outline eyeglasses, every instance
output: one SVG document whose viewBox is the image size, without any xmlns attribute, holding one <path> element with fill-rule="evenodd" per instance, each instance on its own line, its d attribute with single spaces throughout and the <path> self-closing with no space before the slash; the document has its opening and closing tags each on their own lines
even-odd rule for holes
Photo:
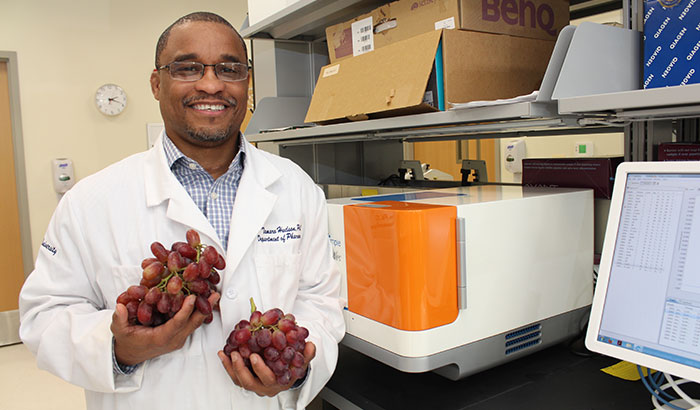
<svg viewBox="0 0 700 410">
<path fill-rule="evenodd" d="M 168 69 L 171 78 L 175 80 L 192 82 L 200 80 L 204 76 L 205 67 L 213 67 L 217 78 L 223 81 L 230 82 L 235 82 L 244 80 L 248 78 L 248 74 L 251 67 L 243 63 L 227 62 L 223 62 L 215 64 L 205 64 L 198 62 L 172 62 L 172 63 L 158 67 L 158 70 Z"/>
</svg>

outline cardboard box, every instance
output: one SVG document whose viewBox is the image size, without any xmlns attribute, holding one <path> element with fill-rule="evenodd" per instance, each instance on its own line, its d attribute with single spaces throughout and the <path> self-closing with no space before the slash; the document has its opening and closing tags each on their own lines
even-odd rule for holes
<svg viewBox="0 0 700 410">
<path fill-rule="evenodd" d="M 522 182 L 523 186 L 546 187 L 589 188 L 594 189 L 594 198 L 611 199 L 615 175 L 617 166 L 624 161 L 624 157 L 601 157 L 599 158 L 527 158 L 523 160 L 523 167 Z"/>
<path fill-rule="evenodd" d="M 445 29 L 459 29 L 542 39 L 555 41 L 561 29 L 569 23 L 569 0 L 400 0 L 385 5 L 349 21 L 325 28 L 331 64 L 347 57 L 360 55 L 399 41 L 434 30 Z"/>
<path fill-rule="evenodd" d="M 652 88 L 700 83 L 700 17 L 700 4 L 695 0 L 644 0 L 644 88 Z"/>
<path fill-rule="evenodd" d="M 700 144 L 696 143 L 682 143 L 661 143 L 658 147 L 658 161 L 700 161 Z"/>
<path fill-rule="evenodd" d="M 458 30 L 443 30 L 430 32 L 388 45 L 374 52 L 339 61 L 322 68 L 314 91 L 305 122 L 325 123 L 348 119 L 362 119 L 434 111 L 446 106 L 450 103 L 507 98 L 528 94 L 538 89 L 545 71 L 554 43 L 550 41 Z"/>
</svg>

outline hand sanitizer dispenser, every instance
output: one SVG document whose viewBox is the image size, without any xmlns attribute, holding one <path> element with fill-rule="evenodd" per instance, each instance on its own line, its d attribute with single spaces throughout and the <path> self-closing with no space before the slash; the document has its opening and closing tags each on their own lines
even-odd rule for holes
<svg viewBox="0 0 700 410">
<path fill-rule="evenodd" d="M 74 185 L 75 181 L 73 166 L 72 161 L 66 158 L 58 158 L 53 160 L 52 161 L 53 185 L 56 192 L 62 194 L 66 192 Z"/>
<path fill-rule="evenodd" d="M 521 139 L 519 140 L 513 140 L 509 142 L 506 146 L 504 158 L 505 162 L 504 165 L 506 170 L 512 173 L 522 173 L 522 161 L 525 157 L 525 142 Z"/>
</svg>

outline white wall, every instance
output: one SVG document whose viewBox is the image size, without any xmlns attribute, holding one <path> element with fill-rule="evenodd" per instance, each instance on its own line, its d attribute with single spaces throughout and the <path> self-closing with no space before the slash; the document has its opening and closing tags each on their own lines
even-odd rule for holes
<svg viewBox="0 0 700 410">
<path fill-rule="evenodd" d="M 161 122 L 158 106 L 151 93 L 148 79 L 154 67 L 154 51 L 158 37 L 166 27 L 179 17 L 193 11 L 212 11 L 229 20 L 234 27 L 240 27 L 247 12 L 247 0 L 154 0 L 146 1 L 124 0 L 0 0 L 0 50 L 17 52 L 19 83 L 33 254 L 35 258 L 58 198 L 52 187 L 50 166 L 52 158 L 65 157 L 73 160 L 77 180 L 87 176 L 122 158 L 147 148 L 146 123 Z M 128 97 L 128 107 L 117 117 L 107 117 L 98 112 L 94 103 L 94 91 L 103 83 L 116 83 L 124 88 Z"/>
</svg>

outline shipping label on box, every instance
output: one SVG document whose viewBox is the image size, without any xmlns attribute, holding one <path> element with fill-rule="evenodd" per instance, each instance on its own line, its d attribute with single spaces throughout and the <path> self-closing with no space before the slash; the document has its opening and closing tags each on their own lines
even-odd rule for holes
<svg viewBox="0 0 700 410">
<path fill-rule="evenodd" d="M 328 45 L 330 63 L 346 58 L 363 54 L 372 50 L 428 32 L 445 28 L 456 29 L 460 17 L 459 0 L 400 0 L 385 5 L 350 20 L 326 28 L 326 37 Z M 358 50 L 353 45 L 361 42 L 373 44 L 371 49 Z M 364 31 L 359 31 L 358 27 L 363 27 Z"/>
<path fill-rule="evenodd" d="M 644 0 L 644 88 L 652 88 L 700 83 L 700 28 L 700 0 Z"/>
</svg>

